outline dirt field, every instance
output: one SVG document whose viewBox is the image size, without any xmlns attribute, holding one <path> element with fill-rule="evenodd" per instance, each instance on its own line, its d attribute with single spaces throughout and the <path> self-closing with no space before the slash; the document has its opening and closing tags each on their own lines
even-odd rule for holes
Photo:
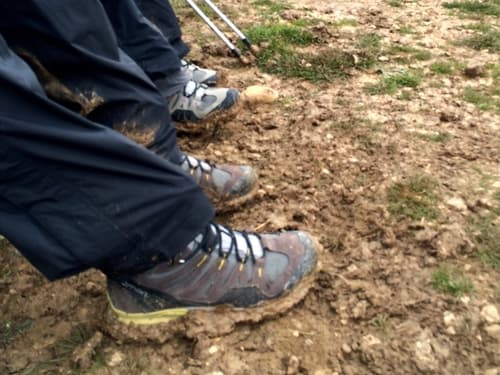
<svg viewBox="0 0 500 375">
<path fill-rule="evenodd" d="M 263 67 L 243 66 L 229 56 L 202 23 L 183 5 L 177 4 L 186 37 L 193 45 L 191 58 L 203 65 L 218 69 L 222 76 L 221 84 L 243 89 L 251 85 L 265 85 L 277 90 L 281 96 L 274 104 L 240 105 L 233 113 L 221 115 L 198 127 L 195 132 L 180 131 L 180 142 L 187 151 L 215 161 L 250 164 L 259 169 L 260 183 L 257 199 L 236 211 L 219 215 L 218 220 L 237 228 L 266 231 L 300 228 L 317 236 L 325 250 L 321 257 L 322 269 L 312 290 L 300 304 L 276 317 L 256 324 L 231 326 L 220 317 L 210 332 L 163 333 L 162 328 L 127 336 L 127 331 L 109 323 L 104 276 L 94 271 L 50 284 L 3 239 L 0 251 L 0 374 L 308 374 L 312 375 L 403 374 L 500 374 L 500 52 L 500 2 L 490 0 L 490 14 L 450 9 L 440 0 L 361 1 L 293 0 L 284 4 L 261 0 L 252 3 L 224 2 L 224 9 L 244 30 L 256 25 L 293 24 L 314 36 L 313 41 L 300 47 L 304 55 L 338 50 L 348 63 L 339 76 L 322 73 L 309 79 L 287 77 L 272 69 L 281 63 L 273 57 Z M 315 69 L 305 58 L 301 63 L 305 69 Z M 266 41 L 260 47 L 263 52 L 272 48 Z"/>
</svg>

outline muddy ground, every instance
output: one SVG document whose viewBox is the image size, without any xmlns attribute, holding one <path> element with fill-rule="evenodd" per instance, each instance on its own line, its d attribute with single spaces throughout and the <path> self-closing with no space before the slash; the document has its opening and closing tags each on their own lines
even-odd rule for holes
<svg viewBox="0 0 500 375">
<path fill-rule="evenodd" d="M 255 67 L 241 65 L 221 52 L 209 31 L 182 6 L 179 11 L 187 39 L 193 46 L 191 57 L 203 65 L 215 68 L 223 75 L 221 84 L 241 88 L 257 84 L 273 87 L 281 94 L 277 102 L 269 105 L 239 105 L 238 110 L 205 123 L 196 134 L 180 133 L 180 143 L 190 152 L 216 161 L 249 164 L 259 168 L 260 184 L 257 199 L 236 211 L 219 215 L 218 220 L 237 228 L 265 231 L 301 228 L 317 236 L 325 250 L 321 257 L 322 269 L 312 290 L 301 303 L 277 317 L 256 324 L 239 325 L 220 335 L 161 335 L 157 332 L 130 340 L 107 328 L 108 317 L 104 276 L 94 271 L 50 284 L 4 240 L 0 254 L 0 374 L 330 374 L 500 374 L 500 296 L 498 264 L 478 256 L 480 234 L 489 234 L 489 243 L 498 244 L 500 173 L 500 110 L 496 107 L 481 108 L 463 99 L 465 87 L 491 87 L 499 83 L 492 76 L 490 64 L 498 64 L 500 55 L 496 51 L 476 50 L 454 42 L 472 34 L 471 23 L 499 26 L 499 20 L 491 15 L 479 20 L 444 9 L 442 1 L 359 1 L 293 0 L 273 21 L 308 18 L 322 21 L 311 27 L 323 46 L 349 52 L 363 34 L 376 32 L 385 46 L 397 43 L 429 52 L 427 59 L 399 59 L 394 54 L 378 55 L 374 65 L 362 69 L 352 68 L 347 77 L 316 83 L 264 73 Z M 399 198 L 425 199 L 410 188 L 418 177 L 430 182 L 432 214 L 413 218 L 396 208 L 390 194 L 399 185 Z M 365 85 L 379 81 L 386 72 L 417 68 L 423 79 L 417 87 L 372 96 Z M 262 15 L 263 7 L 225 1 L 224 8 L 243 28 L 270 21 Z M 443 265 L 453 269 L 473 285 L 451 295 L 432 282 Z M 459 61 L 461 68 L 451 74 L 438 74 L 429 67 L 442 59 Z M 464 75 L 463 68 L 473 68 Z"/>
</svg>

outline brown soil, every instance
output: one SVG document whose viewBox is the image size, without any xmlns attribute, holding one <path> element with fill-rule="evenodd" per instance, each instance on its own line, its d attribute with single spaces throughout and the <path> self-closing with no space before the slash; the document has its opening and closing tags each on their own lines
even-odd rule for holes
<svg viewBox="0 0 500 375">
<path fill-rule="evenodd" d="M 219 162 L 250 164 L 259 169 L 260 183 L 256 198 L 237 211 L 221 214 L 217 219 L 236 228 L 264 231 L 301 228 L 317 236 L 325 250 L 321 256 L 322 268 L 314 285 L 303 301 L 280 316 L 257 323 L 233 324 L 219 317 L 210 324 L 221 329 L 210 334 L 194 329 L 163 336 L 156 333 L 137 334 L 133 341 L 109 321 L 104 276 L 94 271 L 50 284 L 9 245 L 0 252 L 0 374 L 21 374 L 309 374 L 500 374 L 500 323 L 485 312 L 500 308 L 499 271 L 474 257 L 473 222 L 494 211 L 494 195 L 500 188 L 500 116 L 493 111 L 481 111 L 463 100 L 460 92 L 468 85 L 489 84 L 488 77 L 438 76 L 428 70 L 435 59 L 451 57 L 471 67 L 499 62 L 498 54 L 469 49 L 449 43 L 470 33 L 459 26 L 470 22 L 450 14 L 438 1 L 405 1 L 400 8 L 379 0 L 346 2 L 319 0 L 296 2 L 296 13 L 332 21 L 353 16 L 358 24 L 320 35 L 330 47 L 349 51 L 357 32 L 377 32 L 386 44 L 398 41 L 432 52 L 433 60 L 411 62 L 426 75 L 409 102 L 387 95 L 370 96 L 362 89 L 366 83 L 379 80 L 377 69 L 352 72 L 351 78 L 318 84 L 264 74 L 254 67 L 242 66 L 230 57 L 218 55 L 219 49 L 208 49 L 194 44 L 191 56 L 222 73 L 222 84 L 242 88 L 252 85 L 264 85 L 280 91 L 280 99 L 275 104 L 253 106 L 241 105 L 229 115 L 222 114 L 200 126 L 203 131 L 180 136 L 182 147 L 195 154 Z M 393 215 L 388 211 L 387 190 L 394 182 L 416 174 L 430 175 L 436 182 L 438 219 L 413 221 Z M 462 269 L 475 286 L 475 291 L 459 299 L 437 291 L 430 286 L 432 272 L 443 262 Z M 236 1 L 225 3 L 239 25 L 251 25 L 253 12 L 237 14 Z M 446 132 L 452 136 L 445 142 L 431 142 L 428 136 Z M 186 39 L 195 40 L 194 28 L 185 23 Z M 398 63 L 384 62 L 383 69 L 398 69 Z M 409 26 L 415 33 L 402 35 L 399 27 Z"/>
</svg>

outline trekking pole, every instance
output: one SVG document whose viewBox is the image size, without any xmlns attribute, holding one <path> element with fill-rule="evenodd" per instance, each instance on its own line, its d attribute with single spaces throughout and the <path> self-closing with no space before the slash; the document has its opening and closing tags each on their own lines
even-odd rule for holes
<svg viewBox="0 0 500 375">
<path fill-rule="evenodd" d="M 241 54 L 239 50 L 226 36 L 208 17 L 198 6 L 193 0 L 186 0 L 191 7 L 205 22 L 216 35 L 222 40 L 235 56 L 241 60 L 242 58 Z"/>
<path fill-rule="evenodd" d="M 204 0 L 205 3 L 224 21 L 238 36 L 244 44 L 248 47 L 251 52 L 255 53 L 256 49 L 250 42 L 243 32 L 220 10 L 211 0 Z"/>
</svg>

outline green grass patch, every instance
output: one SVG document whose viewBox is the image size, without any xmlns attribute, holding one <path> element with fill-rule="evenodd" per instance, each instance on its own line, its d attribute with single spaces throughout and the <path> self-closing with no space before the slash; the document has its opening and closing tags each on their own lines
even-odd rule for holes
<svg viewBox="0 0 500 375">
<path fill-rule="evenodd" d="M 340 28 L 343 27 L 352 27 L 357 26 L 358 23 L 357 23 L 356 19 L 352 18 L 341 18 L 333 23 L 333 26 Z"/>
<path fill-rule="evenodd" d="M 425 140 L 432 141 L 430 142 L 443 143 L 448 142 L 452 137 L 450 133 L 446 132 L 439 132 L 436 134 L 420 134 L 419 137 Z"/>
<path fill-rule="evenodd" d="M 432 59 L 432 54 L 430 51 L 419 49 L 412 47 L 400 44 L 393 44 L 382 53 L 391 56 L 397 56 L 393 59 L 397 62 L 402 63 L 410 63 L 415 60 L 422 61 L 426 61 Z"/>
<path fill-rule="evenodd" d="M 277 49 L 281 46 L 292 45 L 298 45 L 303 46 L 311 44 L 318 40 L 312 33 L 311 33 L 298 26 L 283 24 L 273 24 L 269 25 L 260 25 L 252 27 L 247 30 L 247 37 L 255 43 L 260 43 L 264 42 L 271 43 L 273 48 Z"/>
<path fill-rule="evenodd" d="M 386 1 L 389 6 L 396 7 L 403 7 L 404 3 L 404 1 L 402 0 L 388 0 Z"/>
<path fill-rule="evenodd" d="M 472 30 L 484 33 L 488 32 L 488 31 L 492 30 L 492 28 L 490 24 L 482 23 L 484 22 L 478 22 L 480 23 L 475 23 L 469 24 L 464 26 L 465 29 Z"/>
<path fill-rule="evenodd" d="M 34 320 L 27 318 L 23 319 L 16 319 L 18 320 L 4 322 L 0 324 L 0 345 L 5 348 L 20 335 L 24 332 L 28 331 L 32 327 Z"/>
<path fill-rule="evenodd" d="M 413 34 L 416 32 L 409 26 L 405 25 L 401 27 L 400 28 L 399 30 L 401 34 Z"/>
<path fill-rule="evenodd" d="M 487 49 L 491 53 L 500 52 L 500 31 L 496 30 L 492 30 L 482 33 L 477 33 L 461 41 L 459 44 L 463 44 L 468 47 L 472 48 L 476 50 L 482 50 Z"/>
<path fill-rule="evenodd" d="M 480 87 L 468 87 L 464 89 L 463 96 L 464 100 L 475 105 L 479 109 L 485 111 L 493 111 L 500 114 L 500 88 L 492 86 L 484 86 Z"/>
<path fill-rule="evenodd" d="M 78 326 L 72 330 L 69 336 L 56 342 L 52 348 L 52 358 L 47 360 L 43 360 L 35 364 L 24 371 L 23 375 L 32 375 L 61 373 L 62 368 L 72 369 L 65 372 L 72 375 L 80 375 L 93 373 L 98 369 L 106 366 L 105 355 L 102 349 L 101 350 L 102 342 L 96 349 L 93 358 L 93 363 L 90 369 L 82 370 L 75 367 L 71 364 L 72 355 L 77 347 L 87 342 L 92 337 L 93 333 L 89 328 Z"/>
<path fill-rule="evenodd" d="M 255 43 L 260 43 L 265 45 L 257 58 L 258 67 L 266 72 L 288 77 L 295 77 L 314 82 L 331 81 L 340 77 L 347 77 L 351 68 L 364 68 L 373 64 L 374 56 L 364 51 L 357 52 L 357 62 L 352 53 L 328 49 L 306 52 L 305 47 L 317 43 L 318 37 L 300 27 L 288 24 L 270 24 L 252 27 L 247 30 L 248 37 Z"/>
<path fill-rule="evenodd" d="M 263 0 L 255 0 L 251 3 L 260 9 L 261 14 L 262 14 L 266 17 L 270 17 L 279 14 L 284 11 L 293 8 L 289 4 L 283 1 Z"/>
<path fill-rule="evenodd" d="M 455 297 L 459 297 L 463 295 L 474 291 L 474 286 L 470 279 L 466 277 L 462 271 L 455 267 L 448 265 L 441 265 L 438 269 L 433 272 L 431 279 L 431 284 L 433 288 L 441 292 L 451 295 Z"/>
<path fill-rule="evenodd" d="M 383 78 L 379 83 L 366 85 L 364 90 L 368 93 L 372 95 L 387 94 L 391 95 L 396 93 L 400 89 L 404 87 L 411 88 L 416 88 L 421 82 L 422 78 L 419 72 L 405 72 L 388 76 Z"/>
<path fill-rule="evenodd" d="M 450 75 L 455 74 L 458 70 L 462 70 L 465 66 L 464 64 L 461 64 L 455 61 L 447 60 L 448 61 L 442 60 L 441 61 L 437 61 L 431 64 L 429 68 L 433 72 L 440 75 Z"/>
<path fill-rule="evenodd" d="M 446 2 L 442 5 L 448 9 L 455 9 L 465 13 L 484 16 L 487 15 L 496 16 L 500 16 L 500 0 L 485 0 L 481 1 L 458 1 Z"/>
<path fill-rule="evenodd" d="M 486 217 L 480 219 L 474 226 L 474 241 L 479 259 L 485 264 L 489 265 L 500 270 L 500 228 L 496 219 L 500 215 L 496 212 Z"/>
<path fill-rule="evenodd" d="M 434 181 L 428 177 L 423 175 L 414 175 L 403 181 L 397 182 L 389 188 L 387 195 L 389 212 L 396 216 L 403 216 L 415 220 L 419 220 L 423 218 L 430 219 L 435 219 L 439 216 L 436 207 L 437 198 L 434 190 L 436 185 Z"/>
</svg>

